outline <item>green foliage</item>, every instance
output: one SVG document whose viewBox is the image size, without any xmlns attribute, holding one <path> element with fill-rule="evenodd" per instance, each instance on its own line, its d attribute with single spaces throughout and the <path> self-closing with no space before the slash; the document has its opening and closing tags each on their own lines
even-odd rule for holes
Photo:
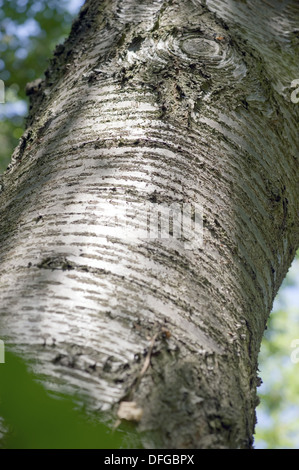
<svg viewBox="0 0 299 470">
<path fill-rule="evenodd" d="M 292 353 L 296 353 L 292 341 L 299 339 L 298 305 L 299 269 L 299 262 L 297 258 L 294 263 L 280 290 L 275 306 L 268 322 L 268 328 L 265 333 L 261 349 L 259 360 L 260 375 L 264 383 L 259 394 L 261 402 L 258 408 L 258 423 L 256 433 L 256 446 L 270 449 L 285 448 L 299 448 L 299 368 L 299 362 L 292 362 Z M 295 357 L 299 358 L 298 352 Z"/>
<path fill-rule="evenodd" d="M 22 449 L 112 449 L 122 448 L 128 435 L 128 429 L 122 427 L 123 432 L 118 430 L 112 431 L 98 420 L 91 420 L 85 412 L 79 409 L 71 398 L 62 395 L 50 396 L 32 373 L 28 373 L 24 362 L 10 352 L 5 353 L 5 364 L 0 364 L 0 415 L 4 420 L 4 427 L 8 430 L 0 442 L 1 448 Z"/>
</svg>

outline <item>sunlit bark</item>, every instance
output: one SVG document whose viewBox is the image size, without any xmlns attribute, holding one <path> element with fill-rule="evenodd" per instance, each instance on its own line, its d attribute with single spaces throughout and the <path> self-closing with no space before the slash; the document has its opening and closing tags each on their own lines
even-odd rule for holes
<svg viewBox="0 0 299 470">
<path fill-rule="evenodd" d="M 136 429 L 146 432 L 145 447 L 196 448 L 251 448 L 255 421 L 257 354 L 272 302 L 298 247 L 298 144 L 297 127 L 299 106 L 291 101 L 291 82 L 296 78 L 299 9 L 295 2 L 222 1 L 172 0 L 109 0 L 101 2 L 88 0 L 64 45 L 58 46 L 44 81 L 27 89 L 33 101 L 27 128 L 4 179 L 0 196 L 1 336 L 21 354 L 35 360 L 35 369 L 44 374 L 47 387 L 84 393 L 93 407 L 116 412 L 124 400 L 137 402 Z M 122 237 L 109 218 L 117 204 L 123 218 L 128 206 L 132 211 L 131 224 L 136 223 L 136 206 L 174 203 L 199 205 L 203 210 L 203 242 L 186 249 L 181 239 L 134 239 Z"/>
</svg>

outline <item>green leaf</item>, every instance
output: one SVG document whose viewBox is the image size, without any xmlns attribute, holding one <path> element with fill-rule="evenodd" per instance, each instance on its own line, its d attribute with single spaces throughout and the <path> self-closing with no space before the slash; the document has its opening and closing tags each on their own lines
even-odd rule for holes
<svg viewBox="0 0 299 470">
<path fill-rule="evenodd" d="M 64 396 L 52 397 L 36 379 L 32 373 L 28 372 L 25 363 L 10 352 L 5 353 L 5 364 L 0 364 L 0 415 L 4 420 L 5 426 L 9 429 L 1 443 L 3 448 L 22 449 L 116 449 L 122 447 L 125 433 L 117 430 L 113 431 L 104 424 L 89 417 L 81 410 L 76 409 L 76 404 L 70 397 Z"/>
</svg>

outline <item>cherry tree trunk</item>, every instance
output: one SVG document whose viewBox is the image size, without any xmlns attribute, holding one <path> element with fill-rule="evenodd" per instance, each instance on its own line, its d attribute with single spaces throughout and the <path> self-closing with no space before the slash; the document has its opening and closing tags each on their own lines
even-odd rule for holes
<svg viewBox="0 0 299 470">
<path fill-rule="evenodd" d="M 91 409 L 108 411 L 116 417 L 133 419 L 146 447 L 173 448 L 252 448 L 257 400 L 257 359 L 261 340 L 274 298 L 299 245 L 298 146 L 298 105 L 291 98 L 291 83 L 297 76 L 299 7 L 296 1 L 178 0 L 87 0 L 64 45 L 58 45 L 44 80 L 28 85 L 31 107 L 26 130 L 1 181 L 0 204 L 0 337 L 23 357 L 34 359 L 34 369 L 45 377 L 45 385 L 51 389 L 84 394 Z M 204 228 L 179 235 L 174 227 L 183 207 L 190 208 L 191 226 Z M 158 207 L 179 208 L 170 212 L 169 237 L 162 237 Z M 148 213 L 157 215 L 156 236 L 148 228 Z M 140 236 L 136 226 L 145 228 L 146 236 Z M 124 402 L 129 402 L 129 411 L 124 411 Z"/>
</svg>

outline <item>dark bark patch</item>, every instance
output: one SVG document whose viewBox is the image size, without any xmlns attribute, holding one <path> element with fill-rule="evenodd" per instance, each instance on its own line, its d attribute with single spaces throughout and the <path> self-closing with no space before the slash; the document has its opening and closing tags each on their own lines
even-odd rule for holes
<svg viewBox="0 0 299 470">
<path fill-rule="evenodd" d="M 64 257 L 57 255 L 59 256 L 48 257 L 46 258 L 38 264 L 37 265 L 38 268 L 42 269 L 61 270 L 65 271 L 66 270 L 70 270 L 74 269 L 74 267 L 71 262 Z"/>
<path fill-rule="evenodd" d="M 139 50 L 140 50 L 142 44 L 144 40 L 145 39 L 140 36 L 135 36 L 137 37 L 134 37 L 131 43 L 128 48 L 129 51 L 136 52 Z"/>
</svg>

